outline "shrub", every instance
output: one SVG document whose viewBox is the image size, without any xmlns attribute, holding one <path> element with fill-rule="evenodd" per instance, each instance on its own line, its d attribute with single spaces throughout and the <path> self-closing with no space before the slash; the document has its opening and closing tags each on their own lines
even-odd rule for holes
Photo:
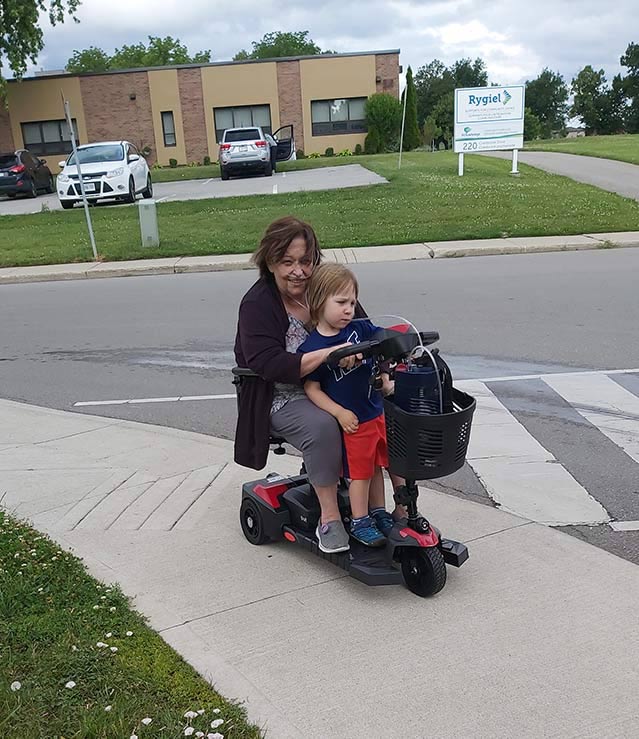
<svg viewBox="0 0 639 739">
<path fill-rule="evenodd" d="M 366 119 L 369 133 L 367 137 L 368 147 L 365 142 L 365 152 L 370 153 L 376 153 L 384 151 L 398 141 L 401 129 L 402 105 L 398 99 L 387 93 L 379 93 L 373 95 L 366 100 L 365 111 Z"/>
<path fill-rule="evenodd" d="M 355 155 L 360 155 L 364 152 L 363 151 L 361 144 L 357 143 L 355 147 L 355 152 L 354 150 Z"/>
<path fill-rule="evenodd" d="M 296 155 L 297 159 L 302 159 L 306 158 L 306 156 L 303 150 L 301 149 L 299 149 L 296 151 Z"/>
<path fill-rule="evenodd" d="M 333 147 L 327 147 L 323 156 L 330 157 L 334 156 L 334 151 Z"/>
<path fill-rule="evenodd" d="M 322 155 L 318 152 L 313 152 L 308 155 L 308 158 L 320 158 Z"/>
<path fill-rule="evenodd" d="M 211 161 L 210 156 L 206 155 L 205 157 L 204 155 L 203 162 L 204 166 L 209 166 L 211 165 Z"/>
<path fill-rule="evenodd" d="M 352 152 L 348 149 L 344 149 L 337 154 L 337 156 L 342 157 L 352 156 Z"/>
<path fill-rule="evenodd" d="M 366 154 L 375 154 L 379 153 L 381 149 L 381 145 L 380 136 L 378 130 L 374 127 L 370 127 L 367 135 L 365 141 L 364 150 Z"/>
<path fill-rule="evenodd" d="M 169 166 L 172 168 L 176 168 L 178 165 L 178 163 L 176 159 L 174 158 L 170 158 L 169 161 Z"/>
</svg>

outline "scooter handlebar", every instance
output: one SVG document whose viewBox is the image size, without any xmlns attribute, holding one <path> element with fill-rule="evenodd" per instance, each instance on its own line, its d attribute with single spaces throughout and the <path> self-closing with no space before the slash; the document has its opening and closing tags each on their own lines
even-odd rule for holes
<svg viewBox="0 0 639 739">
<path fill-rule="evenodd" d="M 327 365 L 337 365 L 342 359 L 356 355 L 360 355 L 364 358 L 367 358 L 371 356 L 375 353 L 375 349 L 379 346 L 379 341 L 375 340 L 369 340 L 359 343 L 339 348 L 330 353 L 326 360 Z"/>
</svg>

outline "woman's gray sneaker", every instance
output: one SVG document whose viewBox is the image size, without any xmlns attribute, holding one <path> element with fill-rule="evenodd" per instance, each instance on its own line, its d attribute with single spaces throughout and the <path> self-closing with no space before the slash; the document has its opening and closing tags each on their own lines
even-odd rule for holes
<svg viewBox="0 0 639 739">
<path fill-rule="evenodd" d="M 347 551 L 349 548 L 349 536 L 345 529 L 341 519 L 324 523 L 319 522 L 316 531 L 316 535 L 318 539 L 318 546 L 322 552 L 332 554 Z"/>
</svg>

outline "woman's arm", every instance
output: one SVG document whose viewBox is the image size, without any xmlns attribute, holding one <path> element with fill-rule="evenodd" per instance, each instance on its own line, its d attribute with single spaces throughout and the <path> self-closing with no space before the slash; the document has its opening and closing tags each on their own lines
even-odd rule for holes
<svg viewBox="0 0 639 739">
<path fill-rule="evenodd" d="M 357 416 L 351 411 L 343 407 L 334 401 L 322 390 L 319 382 L 311 380 L 307 380 L 304 384 L 304 389 L 308 398 L 318 407 L 327 412 L 335 418 L 346 433 L 353 433 L 357 430 L 359 423 Z"/>
</svg>

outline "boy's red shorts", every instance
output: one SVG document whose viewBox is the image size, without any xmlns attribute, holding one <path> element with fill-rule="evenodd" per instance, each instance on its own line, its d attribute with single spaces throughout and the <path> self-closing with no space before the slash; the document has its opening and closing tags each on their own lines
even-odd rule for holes
<svg viewBox="0 0 639 739">
<path fill-rule="evenodd" d="M 376 418 L 360 424 L 357 431 L 353 434 L 343 434 L 344 449 L 343 460 L 345 477 L 354 480 L 369 480 L 374 476 L 375 466 L 388 467 L 388 454 L 384 414 Z"/>
</svg>

